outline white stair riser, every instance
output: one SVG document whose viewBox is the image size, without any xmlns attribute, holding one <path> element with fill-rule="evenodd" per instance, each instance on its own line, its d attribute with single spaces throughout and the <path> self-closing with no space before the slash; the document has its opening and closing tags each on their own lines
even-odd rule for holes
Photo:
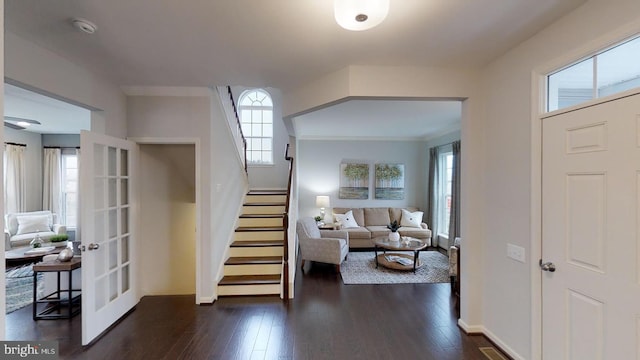
<svg viewBox="0 0 640 360">
<path fill-rule="evenodd" d="M 275 206 L 245 206 L 247 205 L 243 206 L 243 213 L 246 214 L 283 214 L 285 209 L 284 206 L 277 205 Z"/>
<path fill-rule="evenodd" d="M 240 257 L 263 256 L 283 256 L 283 246 L 270 246 L 268 247 L 230 247 L 229 257 Z"/>
<path fill-rule="evenodd" d="M 284 240 L 284 231 L 248 231 L 244 232 L 240 231 L 241 232 L 235 232 L 235 236 L 234 239 L 238 241 L 255 240 Z"/>
<path fill-rule="evenodd" d="M 286 195 L 248 195 L 245 199 L 246 204 L 247 203 L 282 203 L 286 202 Z"/>
<path fill-rule="evenodd" d="M 237 226 L 244 227 L 262 227 L 279 226 L 283 226 L 283 218 L 240 218 Z"/>
<path fill-rule="evenodd" d="M 218 295 L 221 296 L 244 295 L 264 295 L 281 294 L 281 284 L 268 284 L 266 285 L 218 285 Z"/>
<path fill-rule="evenodd" d="M 245 265 L 224 265 L 224 276 L 237 275 L 266 275 L 281 274 L 282 264 L 249 264 Z"/>
</svg>

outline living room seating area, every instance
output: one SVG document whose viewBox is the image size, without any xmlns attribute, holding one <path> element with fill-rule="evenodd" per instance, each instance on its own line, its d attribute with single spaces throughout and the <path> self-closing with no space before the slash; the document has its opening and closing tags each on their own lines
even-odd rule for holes
<svg viewBox="0 0 640 360">
<path fill-rule="evenodd" d="M 431 246 L 431 241 L 432 233 L 427 224 L 422 221 L 423 213 L 414 207 L 401 208 L 387 207 L 373 207 L 369 208 L 333 208 L 334 217 L 339 225 L 340 229 L 349 233 L 349 248 L 373 248 L 374 246 L 372 239 L 377 237 L 386 236 L 391 232 L 386 226 L 393 222 L 396 221 L 401 225 L 397 232 L 402 236 L 407 236 L 427 241 L 427 246 Z"/>
<path fill-rule="evenodd" d="M 50 210 L 41 211 L 14 213 L 5 214 L 5 250 L 29 245 L 36 235 L 39 235 L 43 242 L 47 242 L 50 237 L 67 233 L 65 225 L 57 224 L 57 214 L 51 212 Z"/>
</svg>

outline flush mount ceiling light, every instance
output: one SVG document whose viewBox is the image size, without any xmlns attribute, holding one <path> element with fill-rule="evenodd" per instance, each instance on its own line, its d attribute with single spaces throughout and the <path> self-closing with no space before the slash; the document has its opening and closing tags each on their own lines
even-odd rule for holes
<svg viewBox="0 0 640 360">
<path fill-rule="evenodd" d="M 71 20 L 71 21 L 74 27 L 79 30 L 83 32 L 88 34 L 92 34 L 96 32 L 97 30 L 97 26 L 93 23 L 85 19 L 79 18 L 75 18 Z"/>
<path fill-rule="evenodd" d="M 347 30 L 358 31 L 366 30 L 374 27 L 378 25 L 386 18 L 389 8 L 389 0 L 334 0 L 334 6 L 335 18 L 338 24 Z"/>
</svg>

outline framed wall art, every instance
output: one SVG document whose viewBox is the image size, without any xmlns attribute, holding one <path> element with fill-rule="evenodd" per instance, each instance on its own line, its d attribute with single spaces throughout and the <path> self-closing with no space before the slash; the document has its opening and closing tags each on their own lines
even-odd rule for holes
<svg viewBox="0 0 640 360">
<path fill-rule="evenodd" d="M 375 199 L 386 200 L 404 200 L 404 164 L 381 163 L 375 165 Z"/>
<path fill-rule="evenodd" d="M 369 164 L 363 163 L 342 163 L 340 166 L 340 178 L 339 199 L 368 199 L 369 195 Z"/>
</svg>

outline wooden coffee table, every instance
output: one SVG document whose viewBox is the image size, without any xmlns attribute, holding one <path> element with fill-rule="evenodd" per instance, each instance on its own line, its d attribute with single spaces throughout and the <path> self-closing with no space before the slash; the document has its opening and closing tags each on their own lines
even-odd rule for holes
<svg viewBox="0 0 640 360">
<path fill-rule="evenodd" d="M 380 265 L 391 269 L 400 270 L 411 270 L 415 273 L 417 267 L 421 266 L 419 259 L 419 252 L 427 247 L 427 242 L 423 240 L 409 237 L 404 237 L 398 242 L 390 241 L 387 236 L 383 237 L 378 237 L 373 239 L 376 263 L 376 268 Z M 406 259 L 410 261 L 410 263 L 404 264 L 388 259 L 395 256 Z M 414 254 L 400 253 L 387 253 L 387 250 L 407 252 L 411 252 Z M 384 253 L 378 254 L 379 249 Z"/>
<path fill-rule="evenodd" d="M 31 252 L 32 248 L 28 246 L 26 247 L 21 247 L 5 251 L 5 264 L 13 266 L 22 264 L 33 263 L 41 261 L 44 256 L 50 254 L 55 254 L 60 252 L 64 247 L 43 246 L 41 251 Z"/>
</svg>

